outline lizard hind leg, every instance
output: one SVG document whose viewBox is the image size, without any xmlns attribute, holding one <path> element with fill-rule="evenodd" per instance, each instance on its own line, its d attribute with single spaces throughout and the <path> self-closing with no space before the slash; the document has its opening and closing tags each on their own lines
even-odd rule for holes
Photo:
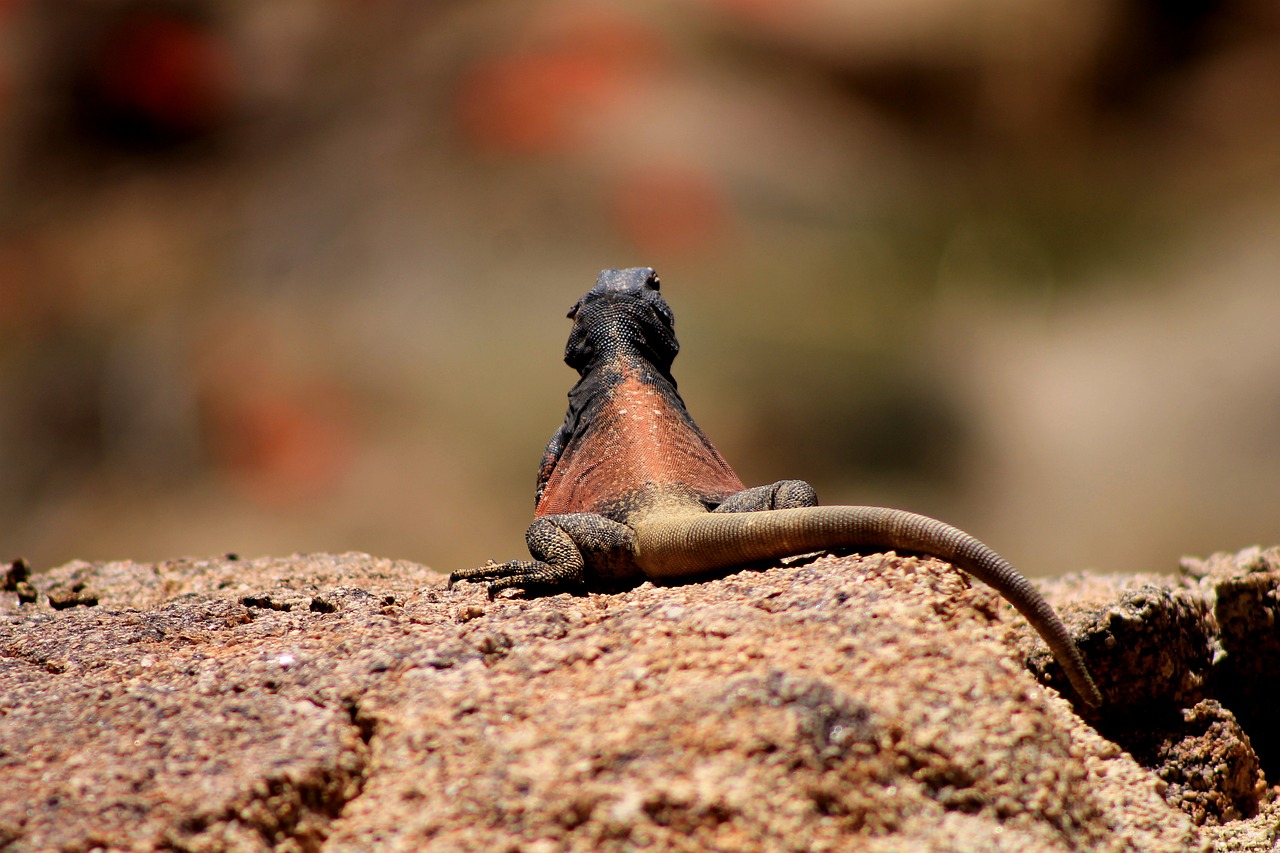
<svg viewBox="0 0 1280 853">
<path fill-rule="evenodd" d="M 809 483 L 801 480 L 783 480 L 767 485 L 748 488 L 728 497 L 715 508 L 712 512 L 749 512 L 817 506 L 818 502 L 816 491 Z"/>
<path fill-rule="evenodd" d="M 457 570 L 450 575 L 449 586 L 461 580 L 487 583 L 490 599 L 502 590 L 514 588 L 530 593 L 554 593 L 585 587 L 589 563 L 591 574 L 614 578 L 637 574 L 632 559 L 633 547 L 631 530 L 624 525 L 592 513 L 543 516 L 535 520 L 526 531 L 526 541 L 533 559 L 488 564 L 481 567 Z"/>
<path fill-rule="evenodd" d="M 490 563 L 481 567 L 457 570 L 450 575 L 449 586 L 461 580 L 486 583 L 490 599 L 503 589 L 516 588 L 528 592 L 548 592 L 559 591 L 567 587 L 580 586 L 584 581 L 585 562 L 581 551 L 571 536 L 555 523 L 553 516 L 536 520 L 526 532 L 526 541 L 534 559 L 509 561 L 504 563 Z"/>
</svg>

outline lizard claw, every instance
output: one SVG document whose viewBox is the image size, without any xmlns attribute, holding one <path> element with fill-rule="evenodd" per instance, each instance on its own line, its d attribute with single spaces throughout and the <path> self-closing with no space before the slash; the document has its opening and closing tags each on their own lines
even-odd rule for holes
<svg viewBox="0 0 1280 853">
<path fill-rule="evenodd" d="M 517 560 L 504 563 L 490 561 L 483 566 L 456 570 L 449 577 L 448 588 L 452 588 L 457 581 L 465 581 L 486 583 L 488 594 L 491 600 L 500 592 L 506 589 L 518 589 L 525 592 L 540 591 L 555 591 L 582 581 L 580 573 L 567 572 L 545 562 L 533 560 Z"/>
<path fill-rule="evenodd" d="M 482 566 L 456 570 L 449 575 L 448 585 L 450 589 L 459 581 L 486 583 L 490 599 L 499 591 L 506 588 L 523 586 L 523 580 L 529 576 L 539 574 L 538 567 L 544 564 L 526 560 L 500 563 L 490 560 Z"/>
<path fill-rule="evenodd" d="M 502 576 L 501 572 L 493 571 L 502 569 L 508 564 L 499 564 L 492 560 L 488 560 L 483 566 L 455 570 L 449 574 L 446 588 L 451 590 L 458 581 L 481 581 Z"/>
</svg>

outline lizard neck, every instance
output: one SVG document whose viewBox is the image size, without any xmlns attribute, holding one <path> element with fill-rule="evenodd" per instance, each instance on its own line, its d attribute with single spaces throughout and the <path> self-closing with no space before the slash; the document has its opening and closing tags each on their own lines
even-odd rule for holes
<svg viewBox="0 0 1280 853">
<path fill-rule="evenodd" d="M 625 523 L 651 506 L 671 507 L 680 504 L 686 511 L 704 511 L 745 486 L 694 422 L 669 375 L 633 352 L 596 363 L 572 390 L 564 429 L 565 447 L 549 477 L 534 515 L 595 512 Z"/>
</svg>

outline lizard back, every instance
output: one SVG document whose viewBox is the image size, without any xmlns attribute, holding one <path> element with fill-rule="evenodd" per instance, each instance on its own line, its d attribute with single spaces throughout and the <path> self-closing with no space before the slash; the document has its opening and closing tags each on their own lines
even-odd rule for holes
<svg viewBox="0 0 1280 853">
<path fill-rule="evenodd" d="M 669 370 L 678 349 L 671 310 L 658 292 L 658 278 L 650 268 L 602 271 L 595 287 L 568 312 L 575 324 L 566 347 L 565 361 L 579 371 L 581 379 L 570 392 L 566 421 L 549 442 L 539 477 L 535 516 L 591 511 L 621 521 L 640 502 L 636 498 L 656 492 L 708 508 L 744 488 L 741 480 L 691 419 Z"/>
</svg>

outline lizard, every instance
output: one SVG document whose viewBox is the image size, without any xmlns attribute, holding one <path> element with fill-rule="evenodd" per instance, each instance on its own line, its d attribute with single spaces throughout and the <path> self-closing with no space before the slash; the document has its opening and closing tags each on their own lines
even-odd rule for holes
<svg viewBox="0 0 1280 853">
<path fill-rule="evenodd" d="M 448 577 L 449 588 L 460 581 L 486 583 L 490 599 L 506 588 L 535 594 L 579 587 L 591 581 L 668 580 L 834 549 L 903 551 L 941 558 L 994 588 L 1023 615 L 1046 642 L 1079 697 L 1090 706 L 1101 706 L 1102 696 L 1062 620 L 1031 583 L 998 554 L 970 534 L 930 517 L 888 507 L 819 505 L 814 487 L 796 479 L 748 489 L 690 416 L 670 369 L 679 349 L 672 310 L 660 292 L 660 280 L 652 268 L 602 270 L 594 287 L 574 304 L 567 316 L 574 321 L 563 360 L 580 375 L 570 392 L 566 419 L 547 444 L 537 476 L 535 517 L 525 536 L 532 558 L 457 570 Z"/>
</svg>

